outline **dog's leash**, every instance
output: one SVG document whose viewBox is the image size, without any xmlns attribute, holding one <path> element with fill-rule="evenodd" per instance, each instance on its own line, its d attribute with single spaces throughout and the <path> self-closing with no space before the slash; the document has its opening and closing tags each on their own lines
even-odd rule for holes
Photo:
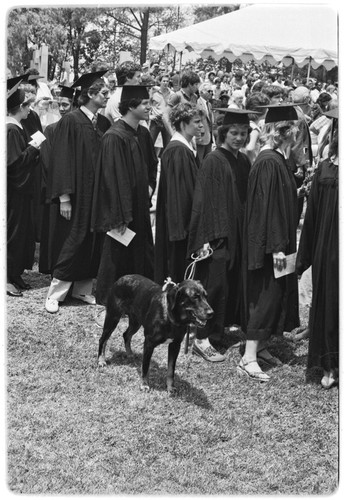
<svg viewBox="0 0 344 500">
<path fill-rule="evenodd" d="M 213 253 L 213 251 L 211 247 L 209 247 L 205 253 L 200 256 L 194 253 L 190 256 L 192 261 L 187 267 L 184 274 L 184 279 L 194 279 L 196 265 L 197 263 L 210 257 Z"/>
<path fill-rule="evenodd" d="M 193 280 L 194 278 L 196 265 L 197 263 L 210 257 L 213 253 L 213 251 L 211 247 L 209 247 L 205 253 L 200 256 L 194 253 L 191 256 L 192 261 L 187 267 L 184 274 L 184 279 L 186 280 L 188 279 Z M 191 326 L 190 324 L 187 326 L 184 347 L 184 353 L 187 354 L 188 352 L 189 341 Z"/>
</svg>

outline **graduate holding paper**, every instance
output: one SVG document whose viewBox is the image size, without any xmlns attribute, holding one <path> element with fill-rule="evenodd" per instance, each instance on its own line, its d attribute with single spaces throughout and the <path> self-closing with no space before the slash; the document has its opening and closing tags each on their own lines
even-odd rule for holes
<svg viewBox="0 0 344 500">
<path fill-rule="evenodd" d="M 119 108 L 122 118 L 116 121 L 102 138 L 101 153 L 97 164 L 91 226 L 93 231 L 104 233 L 104 242 L 97 279 L 96 302 L 100 305 L 106 305 L 107 296 L 114 282 L 124 274 L 140 274 L 152 279 L 154 258 L 152 229 L 150 219 L 150 200 L 156 187 L 157 159 L 148 129 L 140 124 L 140 120 L 148 120 L 150 108 L 148 91 L 146 87 L 138 85 L 123 85 Z M 136 235 L 131 234 L 127 237 L 132 230 Z"/>
<path fill-rule="evenodd" d="M 26 119 L 30 111 L 24 90 L 19 88 L 23 77 L 17 77 L 7 80 L 7 115 L 6 119 L 7 171 L 7 295 L 14 297 L 22 297 L 22 290 L 26 290 L 31 287 L 24 282 L 21 276 L 25 269 L 32 269 L 35 247 L 33 211 L 34 176 L 38 165 L 39 155 L 39 146 L 28 144 L 25 132 L 21 122 Z"/>
<path fill-rule="evenodd" d="M 245 317 L 247 341 L 244 354 L 238 366 L 238 372 L 254 380 L 267 382 L 271 377 L 263 371 L 258 363 L 272 366 L 281 364 L 280 360 L 270 354 L 266 348 L 267 342 L 272 335 L 282 335 L 284 331 L 290 331 L 299 325 L 297 276 L 295 272 L 276 278 L 273 270 L 282 271 L 287 265 L 287 256 L 296 252 L 296 233 L 298 220 L 297 209 L 297 189 L 293 175 L 286 162 L 290 148 L 295 139 L 297 114 L 292 105 L 270 105 L 265 119 L 265 124 L 262 134 L 263 146 L 251 170 L 249 177 L 244 227 L 244 244 L 243 253 Z"/>
</svg>

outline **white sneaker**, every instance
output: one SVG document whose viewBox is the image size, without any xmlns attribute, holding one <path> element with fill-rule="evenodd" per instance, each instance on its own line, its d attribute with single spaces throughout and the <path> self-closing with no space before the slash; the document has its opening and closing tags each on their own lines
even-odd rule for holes
<svg viewBox="0 0 344 500">
<path fill-rule="evenodd" d="M 57 300 L 49 298 L 47 298 L 45 304 L 45 309 L 50 313 L 57 313 L 59 310 L 59 303 Z"/>
<path fill-rule="evenodd" d="M 88 304 L 92 305 L 96 305 L 96 300 L 94 296 L 92 295 L 85 295 L 79 294 L 81 295 L 72 295 L 73 298 L 79 300 L 80 300 Z"/>
</svg>

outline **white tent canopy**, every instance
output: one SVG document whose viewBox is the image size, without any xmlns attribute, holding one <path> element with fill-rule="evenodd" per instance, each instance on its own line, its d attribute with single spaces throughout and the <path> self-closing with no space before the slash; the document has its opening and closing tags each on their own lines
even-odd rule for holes
<svg viewBox="0 0 344 500">
<path fill-rule="evenodd" d="M 251 59 L 261 62 L 266 59 L 273 64 L 281 62 L 287 66 L 293 63 L 301 67 L 310 63 L 314 70 L 322 64 L 328 70 L 338 65 L 337 45 L 338 41 L 338 23 L 336 10 L 331 6 L 324 4 L 300 4 L 256 4 L 179 30 L 151 38 L 149 46 L 151 50 L 161 51 L 172 46 L 178 53 L 186 50 L 193 51 L 200 57 L 206 58 L 211 54 L 216 60 L 224 56 L 232 62 L 239 57 L 244 63 Z"/>
</svg>

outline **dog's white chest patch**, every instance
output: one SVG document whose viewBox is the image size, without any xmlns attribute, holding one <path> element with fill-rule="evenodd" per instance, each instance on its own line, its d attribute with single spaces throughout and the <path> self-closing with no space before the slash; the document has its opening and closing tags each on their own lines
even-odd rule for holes
<svg viewBox="0 0 344 500">
<path fill-rule="evenodd" d="M 169 344 L 173 342 L 173 339 L 170 338 L 166 340 L 163 344 Z"/>
</svg>

